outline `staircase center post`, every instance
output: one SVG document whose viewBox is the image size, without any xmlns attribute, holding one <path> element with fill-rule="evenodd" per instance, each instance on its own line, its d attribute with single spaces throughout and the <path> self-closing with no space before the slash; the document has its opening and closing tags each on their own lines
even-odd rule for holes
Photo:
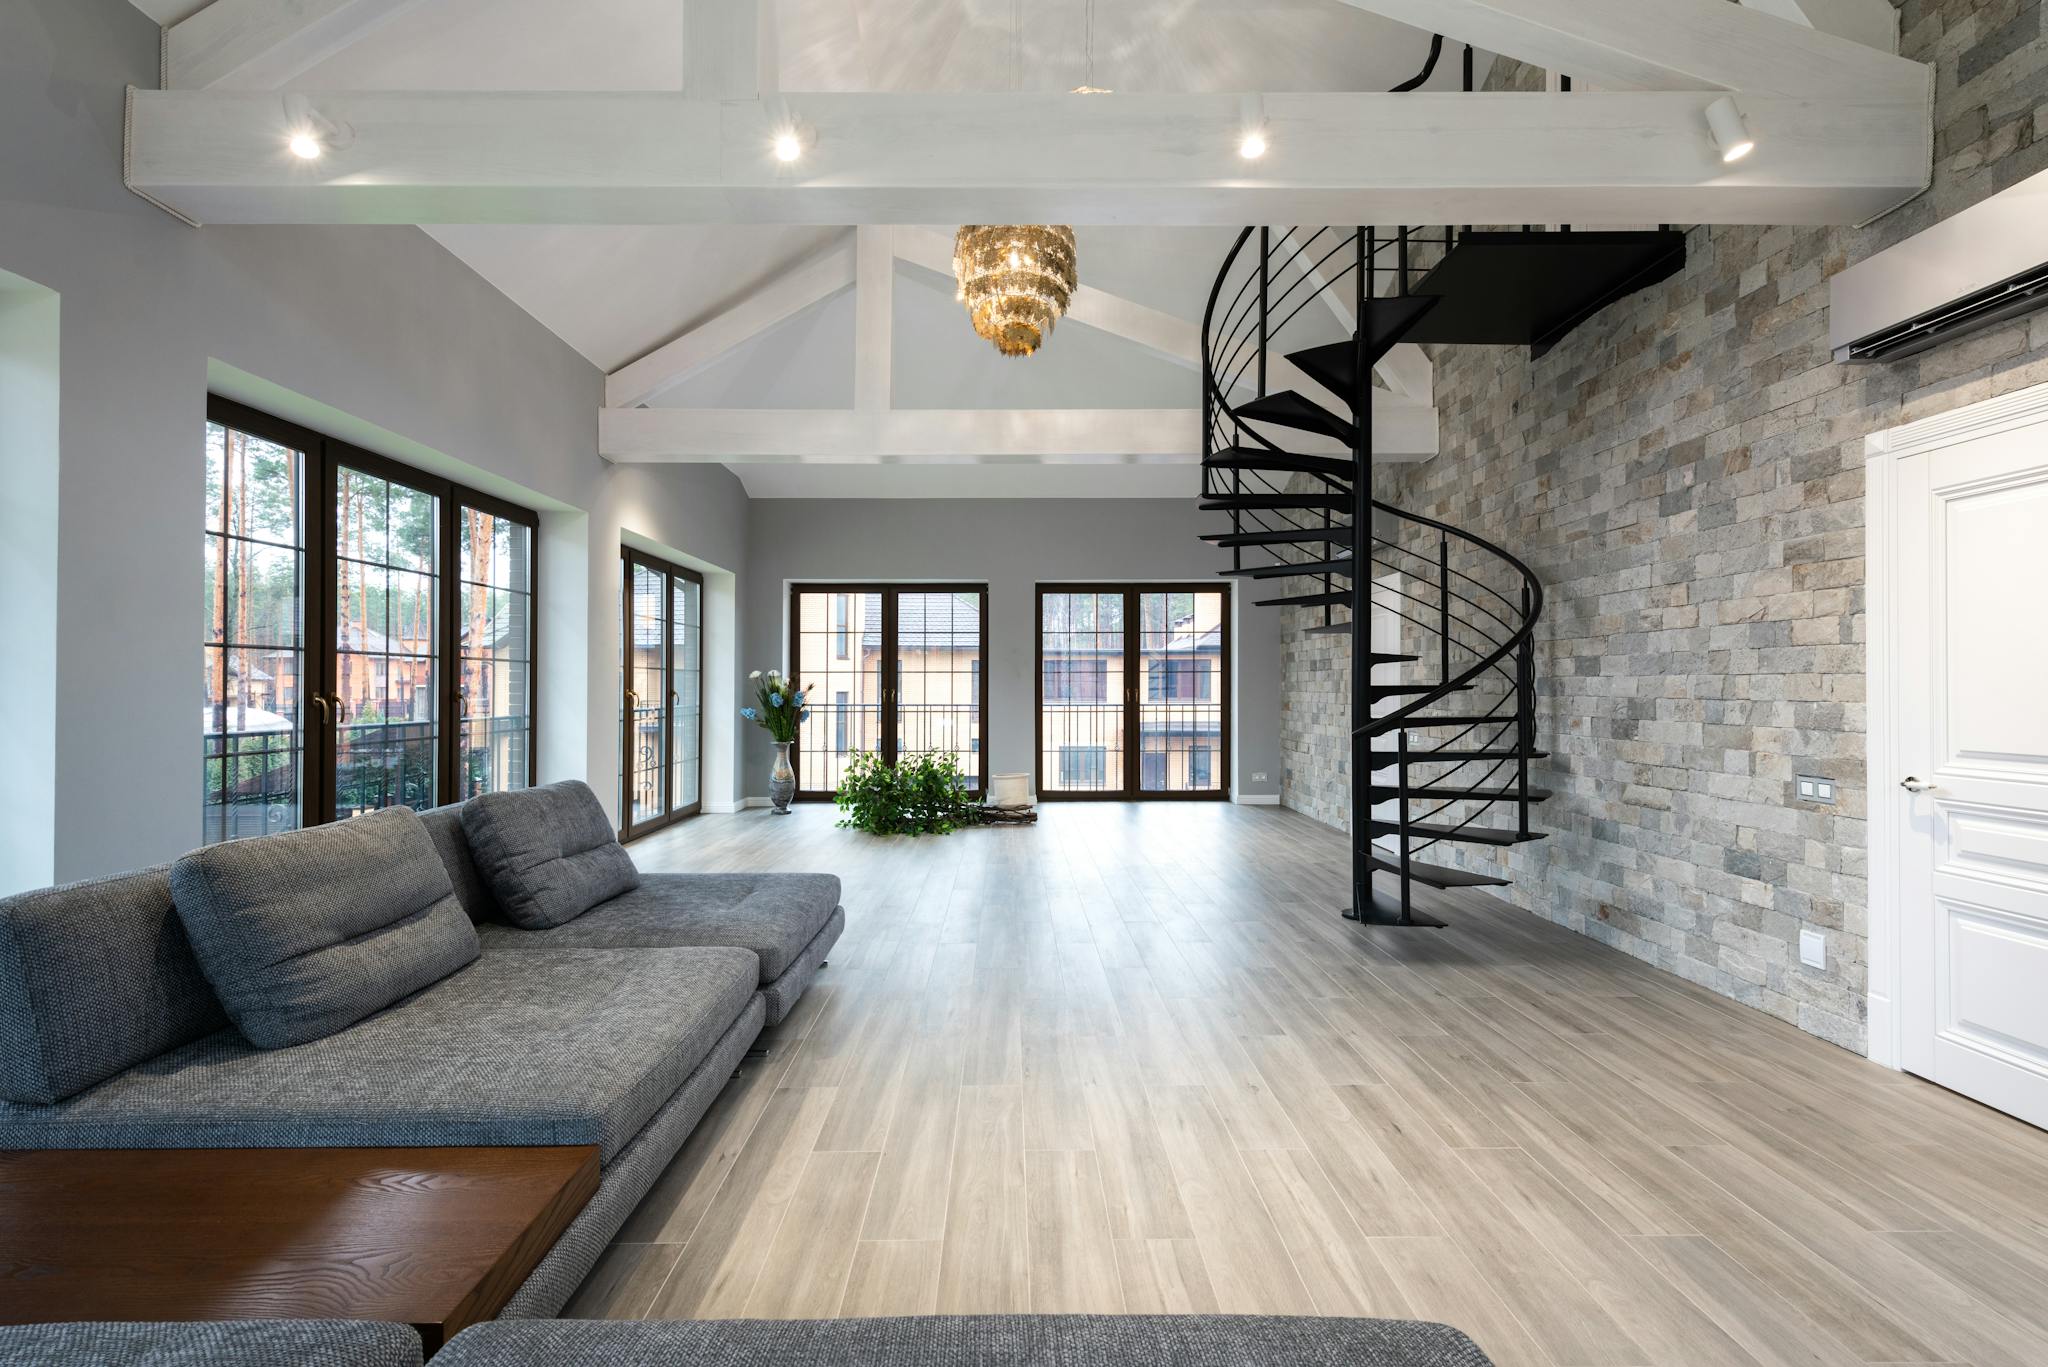
<svg viewBox="0 0 2048 1367">
<path fill-rule="evenodd" d="M 1356 231 L 1354 390 L 1351 395 L 1354 417 L 1354 477 L 1352 491 L 1352 573 L 1350 577 L 1351 648 L 1352 654 L 1350 686 L 1351 750 L 1350 756 L 1353 912 L 1360 921 L 1371 919 L 1372 887 L 1370 796 L 1372 739 L 1365 724 L 1371 713 L 1370 682 L 1372 654 L 1369 565 L 1372 546 L 1372 427 L 1371 374 L 1368 354 L 1373 258 L 1377 246 L 1372 228 L 1360 226 Z"/>
</svg>

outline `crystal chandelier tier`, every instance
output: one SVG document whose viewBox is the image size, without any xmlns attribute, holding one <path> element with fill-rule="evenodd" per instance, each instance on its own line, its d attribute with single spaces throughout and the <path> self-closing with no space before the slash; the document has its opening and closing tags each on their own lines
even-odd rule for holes
<svg viewBox="0 0 2048 1367">
<path fill-rule="evenodd" d="M 966 306 L 975 332 L 1006 356 L 1027 356 L 1037 350 L 1065 310 L 1077 285 L 1076 246 L 1072 227 L 1057 225 L 967 225 L 957 230 L 954 263 L 959 299 Z"/>
</svg>

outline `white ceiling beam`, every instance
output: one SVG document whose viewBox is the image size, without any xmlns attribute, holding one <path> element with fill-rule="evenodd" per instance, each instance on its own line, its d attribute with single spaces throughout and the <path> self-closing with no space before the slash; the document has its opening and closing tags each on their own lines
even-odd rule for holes
<svg viewBox="0 0 2048 1367">
<path fill-rule="evenodd" d="M 1897 53 L 1900 20 L 1898 11 L 1889 0 L 1740 0 L 1743 4 L 1785 20 L 1839 36 L 1886 53 Z"/>
<path fill-rule="evenodd" d="M 1911 98 L 1930 89 L 1931 69 L 1829 33 L 1790 24 L 1761 11 L 1721 0 L 1344 0 L 1356 7 L 1617 90 L 1656 90 L 1707 88 L 1810 99 Z"/>
<path fill-rule="evenodd" d="M 770 0 L 683 0 L 683 94 L 695 99 L 753 99 L 773 93 L 777 87 L 778 71 L 774 6 Z"/>
<path fill-rule="evenodd" d="M 778 276 L 722 314 L 610 374 L 606 380 L 606 404 L 613 408 L 626 408 L 644 402 L 690 377 L 731 349 L 809 307 L 856 283 L 855 246 L 850 240 Z"/>
<path fill-rule="evenodd" d="M 418 4 L 422 0 L 213 0 L 206 7 L 164 30 L 162 60 L 165 89 L 274 90 L 356 40 L 372 29 Z"/>
<path fill-rule="evenodd" d="M 1202 453 L 1199 409 L 825 410 L 606 408 L 599 413 L 599 451 L 609 460 L 628 463 L 1062 463 L 1199 462 Z M 1423 460 L 1436 451 L 1435 410 L 1412 404 L 1399 408 L 1399 422 L 1375 423 L 1376 459 Z M 1324 448 L 1319 442 L 1290 442 L 1293 449 Z"/>
<path fill-rule="evenodd" d="M 856 304 L 854 378 L 855 408 L 868 411 L 881 411 L 892 407 L 893 361 L 894 229 L 887 226 L 861 226 L 856 229 Z"/>
<path fill-rule="evenodd" d="M 290 157 L 278 97 L 235 92 L 137 91 L 130 103 L 129 185 L 197 222 L 914 223 L 992 221 L 1179 224 L 1564 221 L 1807 224 L 1861 222 L 1920 192 L 1929 177 L 1932 131 L 1926 90 L 1914 97 L 1813 100 L 1744 94 L 1742 104 L 1760 151 L 1732 168 L 1719 162 L 1703 120 L 1713 92 L 1546 94 L 1269 94 L 1262 97 L 1271 151 L 1252 168 L 1235 151 L 1244 101 L 1240 95 L 809 94 L 766 101 L 699 101 L 663 93 L 355 92 L 298 97 L 351 137 L 314 162 Z M 809 139 L 803 159 L 784 166 L 767 153 L 773 128 L 793 108 Z M 990 148 L 1004 153 L 1000 177 L 990 176 Z"/>
</svg>

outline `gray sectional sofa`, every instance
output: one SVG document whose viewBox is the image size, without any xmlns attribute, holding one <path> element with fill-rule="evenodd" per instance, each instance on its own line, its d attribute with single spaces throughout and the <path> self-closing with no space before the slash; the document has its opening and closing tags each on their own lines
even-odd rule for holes
<svg viewBox="0 0 2048 1367">
<path fill-rule="evenodd" d="M 437 1367 L 839 1367 L 1068 1367 L 1078 1364 L 1129 1367 L 1492 1367 L 1489 1359 L 1461 1332 L 1440 1324 L 1372 1319 L 1208 1316 L 1011 1316 L 883 1318 L 831 1321 L 501 1322 L 476 1325 L 457 1336 L 433 1359 Z M 34 1326 L 0 1332 L 0 1360 L 26 1367 L 66 1367 L 86 1361 L 129 1367 L 295 1367 L 358 1364 L 362 1367 L 407 1367 L 420 1361 L 416 1340 L 408 1359 L 401 1344 L 368 1338 L 359 1324 L 307 1322 L 297 1329 L 276 1325 Z"/>
<path fill-rule="evenodd" d="M 565 783 L 417 814 L 401 808 L 299 832 L 216 845 L 142 872 L 0 900 L 0 1149 L 594 1144 L 600 1149 L 601 1187 L 502 1312 L 513 1317 L 555 1314 L 691 1132 L 766 1025 L 783 1017 L 810 982 L 844 925 L 837 878 L 819 875 L 641 875 L 618 844 L 587 786 Z"/>
</svg>

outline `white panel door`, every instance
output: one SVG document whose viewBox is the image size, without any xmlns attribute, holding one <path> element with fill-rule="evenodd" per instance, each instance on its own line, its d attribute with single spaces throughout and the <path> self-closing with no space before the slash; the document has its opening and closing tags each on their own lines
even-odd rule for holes
<svg viewBox="0 0 2048 1367">
<path fill-rule="evenodd" d="M 2048 1127 L 2048 427 L 2038 425 L 1957 442 L 1901 461 L 1898 490 L 1900 784 L 1871 798 L 1905 804 L 1908 812 L 1901 864 L 1901 1047 L 1906 1068 L 2034 1124 Z"/>
</svg>

